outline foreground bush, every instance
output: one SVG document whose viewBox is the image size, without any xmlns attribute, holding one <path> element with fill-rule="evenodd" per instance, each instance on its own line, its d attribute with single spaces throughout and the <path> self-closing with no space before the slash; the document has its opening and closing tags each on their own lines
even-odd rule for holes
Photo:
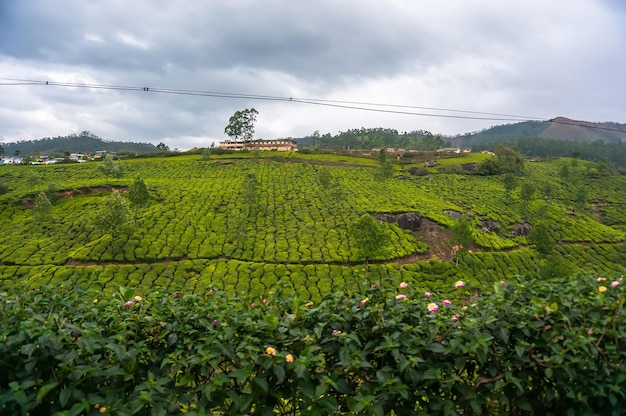
<svg viewBox="0 0 626 416">
<path fill-rule="evenodd" d="M 203 295 L 152 292 L 143 294 L 124 289 L 114 295 L 75 289 L 64 294 L 51 287 L 36 292 L 7 289 L 0 294 L 0 414 L 49 415 L 112 414 L 118 415 L 299 414 L 464 414 L 585 414 L 620 415 L 626 408 L 626 322 L 622 278 L 579 277 L 547 281 L 522 279 L 496 283 L 492 292 L 479 296 L 460 281 L 446 295 L 417 293 L 403 283 L 393 290 L 372 287 L 366 294 L 330 294 L 316 304 L 281 295 L 280 289 L 261 298 L 231 298 L 211 290 Z"/>
</svg>

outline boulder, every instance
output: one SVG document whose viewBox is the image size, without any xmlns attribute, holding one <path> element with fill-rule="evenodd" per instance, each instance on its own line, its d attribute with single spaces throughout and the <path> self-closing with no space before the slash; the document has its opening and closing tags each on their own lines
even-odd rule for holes
<svg viewBox="0 0 626 416">
<path fill-rule="evenodd" d="M 486 220 L 482 221 L 482 231 L 485 232 L 493 233 L 494 232 L 498 232 L 501 224 L 497 221 L 491 220 Z"/>
<path fill-rule="evenodd" d="M 411 212 L 409 213 L 398 214 L 396 221 L 399 227 L 404 230 L 416 231 L 420 230 L 422 222 L 422 218 L 416 213 Z"/>
<path fill-rule="evenodd" d="M 453 218 L 458 219 L 459 219 L 463 216 L 462 215 L 460 212 L 452 210 L 444 210 L 444 214 L 448 215 Z"/>
<path fill-rule="evenodd" d="M 525 236 L 529 235 L 530 231 L 531 231 L 532 227 L 529 223 L 526 222 L 522 224 L 517 224 L 514 226 L 513 235 L 518 236 Z"/>
<path fill-rule="evenodd" d="M 421 229 L 422 219 L 420 215 L 414 212 L 407 212 L 409 213 L 393 214 L 374 214 L 373 217 L 377 220 L 391 223 L 396 222 L 400 228 L 404 230 L 417 231 Z"/>
</svg>

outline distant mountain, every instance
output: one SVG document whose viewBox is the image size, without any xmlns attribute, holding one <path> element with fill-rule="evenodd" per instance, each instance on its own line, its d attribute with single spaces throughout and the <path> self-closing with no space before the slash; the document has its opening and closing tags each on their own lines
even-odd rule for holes
<svg viewBox="0 0 626 416">
<path fill-rule="evenodd" d="M 149 143 L 126 142 L 105 140 L 88 131 L 84 131 L 78 134 L 73 134 L 51 138 L 44 138 L 36 140 L 28 140 L 4 143 L 2 145 L 5 155 L 14 155 L 18 150 L 20 155 L 29 155 L 38 154 L 47 155 L 54 154 L 77 153 L 90 154 L 100 150 L 104 150 L 114 152 L 148 153 L 158 151 L 157 147 Z"/>
<path fill-rule="evenodd" d="M 456 146 L 469 147 L 478 144 L 513 141 L 518 139 L 534 137 L 559 140 L 575 141 L 586 143 L 594 142 L 599 140 L 608 143 L 626 143 L 626 124 L 607 122 L 599 123 L 573 120 L 563 117 L 558 117 L 545 122 L 531 121 L 495 126 L 481 131 L 457 136 L 447 139 Z"/>
</svg>

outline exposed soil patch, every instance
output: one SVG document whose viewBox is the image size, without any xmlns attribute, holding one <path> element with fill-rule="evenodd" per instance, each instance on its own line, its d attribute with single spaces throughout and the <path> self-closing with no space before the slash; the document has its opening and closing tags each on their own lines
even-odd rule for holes
<svg viewBox="0 0 626 416">
<path fill-rule="evenodd" d="M 430 245 L 428 251 L 422 254 L 417 254 L 401 259 L 397 259 L 396 262 L 402 264 L 413 263 L 420 260 L 431 259 L 436 259 L 440 261 L 448 261 L 452 260 L 452 254 L 450 241 L 452 237 L 449 229 L 425 218 L 422 218 L 421 226 L 419 231 L 414 231 L 413 234 L 417 241 Z"/>
</svg>

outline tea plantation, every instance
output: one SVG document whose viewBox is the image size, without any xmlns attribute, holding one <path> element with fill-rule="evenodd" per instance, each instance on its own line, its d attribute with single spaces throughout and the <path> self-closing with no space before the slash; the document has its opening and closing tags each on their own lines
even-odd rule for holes
<svg viewBox="0 0 626 416">
<path fill-rule="evenodd" d="M 537 189 L 532 200 L 521 200 L 518 189 L 506 195 L 501 177 L 436 173 L 426 177 L 407 174 L 410 165 L 395 165 L 394 177 L 382 180 L 376 177 L 376 160 L 333 155 L 274 154 L 264 158 L 219 156 L 203 161 L 199 155 L 122 161 L 125 172 L 121 179 L 106 178 L 96 163 L 61 165 L 0 167 L 0 179 L 10 190 L 1 197 L 0 282 L 26 281 L 31 288 L 88 280 L 92 288 L 116 290 L 120 285 L 147 288 L 154 286 L 196 293 L 215 287 L 228 293 L 261 293 L 277 283 L 289 286 L 302 297 L 318 300 L 326 293 L 339 290 L 348 291 L 369 286 L 369 282 L 406 281 L 431 291 L 461 278 L 481 286 L 514 275 L 534 275 L 540 268 L 541 256 L 530 247 L 526 236 L 512 234 L 521 225 L 547 221 L 556 240 L 560 266 L 568 271 L 622 272 L 624 267 L 624 232 L 626 221 L 626 176 L 593 175 L 593 166 L 577 163 L 566 183 L 556 174 L 569 159 L 527 163 L 526 174 L 519 178 L 520 184 L 531 183 Z M 383 223 L 389 242 L 371 260 L 367 282 L 365 278 L 365 260 L 349 229 L 363 213 L 374 214 L 414 212 L 434 226 L 414 233 L 400 229 L 396 223 Z M 129 231 L 113 238 L 93 224 L 113 187 L 124 193 L 138 176 L 145 182 L 152 196 L 146 205 L 131 210 L 134 217 Z M 455 222 L 454 213 L 470 214 L 476 246 L 452 262 L 445 232 Z M 48 215 L 36 215 L 33 205 L 38 192 L 46 192 L 54 203 Z M 443 161 L 444 167 L 479 160 L 484 154 Z M 578 189 L 585 191 L 588 200 L 580 205 L 574 200 Z M 483 230 L 486 221 L 498 224 L 496 230 Z M 433 239 L 439 241 L 439 252 L 428 249 Z"/>
<path fill-rule="evenodd" d="M 513 189 L 506 189 L 504 177 L 464 174 L 462 166 L 490 157 L 473 154 L 439 161 L 439 166 L 415 176 L 408 171 L 424 165 L 393 162 L 391 175 L 383 175 L 375 158 L 322 154 L 243 154 L 205 157 L 194 155 L 119 161 L 124 173 L 121 177 L 106 177 L 99 163 L 28 166 L 0 166 L 0 182 L 9 189 L 0 198 L 0 414 L 35 415 L 238 415 L 242 414 L 495 415 L 621 415 L 626 413 L 626 282 L 622 281 L 626 265 L 626 175 L 596 170 L 593 163 L 564 159 L 529 162 Z M 384 239 L 368 253 L 354 230 L 363 218 L 384 218 L 403 213 L 417 213 L 422 219 L 420 230 L 402 230 L 397 222 L 374 221 Z M 452 229 L 468 220 L 474 245 L 455 248 Z M 102 226 L 119 205 L 131 218 L 120 228 Z M 149 198 L 141 204 L 129 204 L 139 180 L 149 188 Z M 548 237 L 533 237 L 538 229 L 545 229 Z"/>
</svg>

